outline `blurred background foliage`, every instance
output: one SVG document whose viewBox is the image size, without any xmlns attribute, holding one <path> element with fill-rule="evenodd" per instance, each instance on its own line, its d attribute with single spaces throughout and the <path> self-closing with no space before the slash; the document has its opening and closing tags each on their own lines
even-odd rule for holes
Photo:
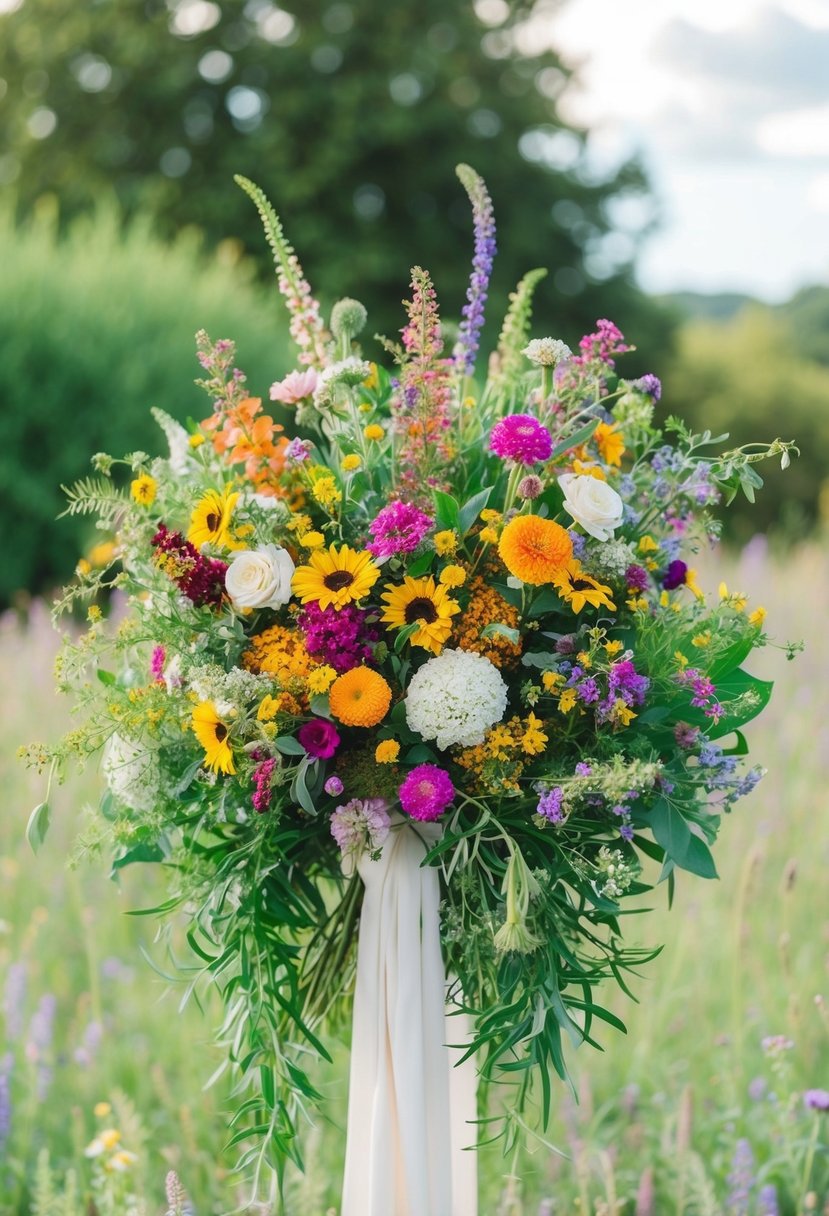
<svg viewBox="0 0 829 1216">
<path fill-rule="evenodd" d="M 728 517 L 736 539 L 766 528 L 808 528 L 818 515 L 824 433 L 829 429 L 829 289 L 807 287 L 786 306 L 769 308 L 741 295 L 646 297 L 633 282 L 634 259 L 659 210 L 641 165 L 631 160 L 601 175 L 586 153 L 587 132 L 564 123 L 557 102 L 572 76 L 554 53 L 539 54 L 526 22 L 540 0 L 421 1 L 416 7 L 371 0 L 306 0 L 291 13 L 268 0 L 122 0 L 73 5 L 66 0 L 4 0 L 0 5 L 0 355 L 5 444 L 0 459 L 0 503 L 7 526 L 25 541 L 0 572 L 0 604 L 20 590 L 43 591 L 67 577 L 90 538 L 75 521 L 52 522 L 62 503 L 58 484 L 86 474 L 91 451 L 161 450 L 148 410 L 158 404 L 180 417 L 200 410 L 192 336 L 199 327 L 239 341 L 239 359 L 257 396 L 289 365 L 284 322 L 255 210 L 231 181 L 234 171 L 252 176 L 272 197 L 325 309 L 346 292 L 370 307 L 369 333 L 399 329 L 410 263 L 433 267 L 445 319 L 458 318 L 467 279 L 472 240 L 468 202 L 453 171 L 465 159 L 487 179 L 495 203 L 500 246 L 489 305 L 489 338 L 494 337 L 514 282 L 533 265 L 550 269 L 536 299 L 536 330 L 575 342 L 602 315 L 615 319 L 639 349 L 620 369 L 631 377 L 652 369 L 665 380 L 664 405 L 702 427 L 729 430 L 736 440 L 795 436 L 805 455 L 783 478 L 771 471 L 768 492 Z"/>
</svg>

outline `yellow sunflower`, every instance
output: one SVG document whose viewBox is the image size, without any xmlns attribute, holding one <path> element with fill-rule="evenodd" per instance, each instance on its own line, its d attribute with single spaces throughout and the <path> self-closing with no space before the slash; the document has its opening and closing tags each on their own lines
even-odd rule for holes
<svg viewBox="0 0 829 1216">
<path fill-rule="evenodd" d="M 333 605 L 336 610 L 367 595 L 379 576 L 380 571 L 367 551 L 358 552 L 345 545 L 339 548 L 332 544 L 328 549 L 321 549 L 311 554 L 308 564 L 297 568 L 292 578 L 292 589 L 302 603 L 317 602 L 321 610 Z"/>
<path fill-rule="evenodd" d="M 612 593 L 611 588 L 601 583 L 585 572 L 577 560 L 573 560 L 554 578 L 554 584 L 558 593 L 577 614 L 588 604 L 596 608 L 603 606 L 615 611 L 615 605 L 610 597 Z"/>
<path fill-rule="evenodd" d="M 212 701 L 199 702 L 193 710 L 192 717 L 192 730 L 205 751 L 205 764 L 216 772 L 234 774 L 236 770 L 232 750 L 228 741 L 229 729 L 219 716 Z"/>
<path fill-rule="evenodd" d="M 416 578 L 406 575 L 403 584 L 391 587 L 384 591 L 381 597 L 386 605 L 381 620 L 397 629 L 415 622 L 421 627 L 412 633 L 410 640 L 412 645 L 422 647 L 436 654 L 440 653 L 451 632 L 452 626 L 451 618 L 461 611 L 460 607 L 449 595 L 446 586 L 436 584 L 432 576 Z"/>
<path fill-rule="evenodd" d="M 230 486 L 225 486 L 221 492 L 209 490 L 196 505 L 192 513 L 187 539 L 198 548 L 207 543 L 217 548 L 237 549 L 241 547 L 231 532 L 231 521 L 234 508 L 239 498 L 239 493 L 232 491 Z"/>
</svg>

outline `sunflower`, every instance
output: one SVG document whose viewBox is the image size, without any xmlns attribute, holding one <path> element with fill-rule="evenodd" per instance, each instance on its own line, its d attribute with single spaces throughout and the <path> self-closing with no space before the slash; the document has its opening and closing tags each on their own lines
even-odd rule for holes
<svg viewBox="0 0 829 1216">
<path fill-rule="evenodd" d="M 578 561 L 572 559 L 554 580 L 557 592 L 577 614 L 588 604 L 596 608 L 604 606 L 615 611 L 615 605 L 611 599 L 611 588 L 603 584 L 585 572 Z"/>
<path fill-rule="evenodd" d="M 215 705 L 212 701 L 199 702 L 192 712 L 192 730 L 205 751 L 205 763 L 216 772 L 234 774 L 236 770 L 232 750 L 228 742 L 229 729 L 217 714 Z"/>
<path fill-rule="evenodd" d="M 316 602 L 322 611 L 332 605 L 338 611 L 349 603 L 360 600 L 368 593 L 381 573 L 368 552 L 358 552 L 345 545 L 339 549 L 333 544 L 327 549 L 320 549 L 312 554 L 307 565 L 300 566 L 295 571 L 292 582 L 293 591 L 303 603 Z"/>
<path fill-rule="evenodd" d="M 381 674 L 368 667 L 362 666 L 352 669 L 339 676 L 331 686 L 329 693 L 329 704 L 332 715 L 346 726 L 374 727 L 385 717 L 391 702 L 391 688 Z"/>
<path fill-rule="evenodd" d="M 217 548 L 237 549 L 241 547 L 233 535 L 230 527 L 233 510 L 239 498 L 239 492 L 232 492 L 230 485 L 225 487 L 221 492 L 209 490 L 196 505 L 192 513 L 187 539 L 198 548 L 207 543 Z"/>
<path fill-rule="evenodd" d="M 532 514 L 515 516 L 504 528 L 498 547 L 499 555 L 510 573 L 525 583 L 536 585 L 552 582 L 572 559 L 572 541 L 566 529 L 553 521 Z"/>
<path fill-rule="evenodd" d="M 460 606 L 450 598 L 446 586 L 436 584 L 432 576 L 416 578 L 407 575 L 402 585 L 393 586 L 384 591 L 381 597 L 386 605 L 381 621 L 399 629 L 415 622 L 421 627 L 412 633 L 410 640 L 413 645 L 422 647 L 436 654 L 440 653 L 451 632 L 452 626 L 451 618 L 461 611 Z"/>
</svg>

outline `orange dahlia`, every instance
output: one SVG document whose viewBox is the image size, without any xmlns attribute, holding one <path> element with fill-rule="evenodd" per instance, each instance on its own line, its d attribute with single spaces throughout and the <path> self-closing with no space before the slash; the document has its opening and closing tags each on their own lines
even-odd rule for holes
<svg viewBox="0 0 829 1216">
<path fill-rule="evenodd" d="M 382 676 L 371 668 L 361 666 L 352 669 L 339 676 L 330 687 L 329 702 L 331 713 L 345 725 L 352 726 L 371 727 L 378 724 L 385 716 L 391 703 L 391 688 Z"/>
<path fill-rule="evenodd" d="M 539 585 L 551 582 L 562 570 L 572 558 L 573 550 L 572 541 L 566 529 L 553 521 L 531 514 L 517 516 L 508 523 L 502 533 L 498 548 L 499 555 L 511 574 L 525 583 Z"/>
</svg>

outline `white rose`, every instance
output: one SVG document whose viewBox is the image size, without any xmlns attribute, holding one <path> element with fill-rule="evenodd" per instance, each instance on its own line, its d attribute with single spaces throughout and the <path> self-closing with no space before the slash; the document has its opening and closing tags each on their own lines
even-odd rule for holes
<svg viewBox="0 0 829 1216">
<path fill-rule="evenodd" d="M 601 541 L 612 539 L 615 529 L 622 524 L 624 505 L 620 495 L 605 482 L 587 475 L 563 474 L 557 479 L 565 495 L 563 506 L 576 522 L 581 525 L 588 534 Z"/>
<path fill-rule="evenodd" d="M 277 608 L 287 603 L 291 595 L 291 581 L 296 566 L 287 551 L 279 546 L 271 544 L 255 550 L 242 550 L 233 554 L 225 578 L 226 589 L 236 609 Z"/>
</svg>

